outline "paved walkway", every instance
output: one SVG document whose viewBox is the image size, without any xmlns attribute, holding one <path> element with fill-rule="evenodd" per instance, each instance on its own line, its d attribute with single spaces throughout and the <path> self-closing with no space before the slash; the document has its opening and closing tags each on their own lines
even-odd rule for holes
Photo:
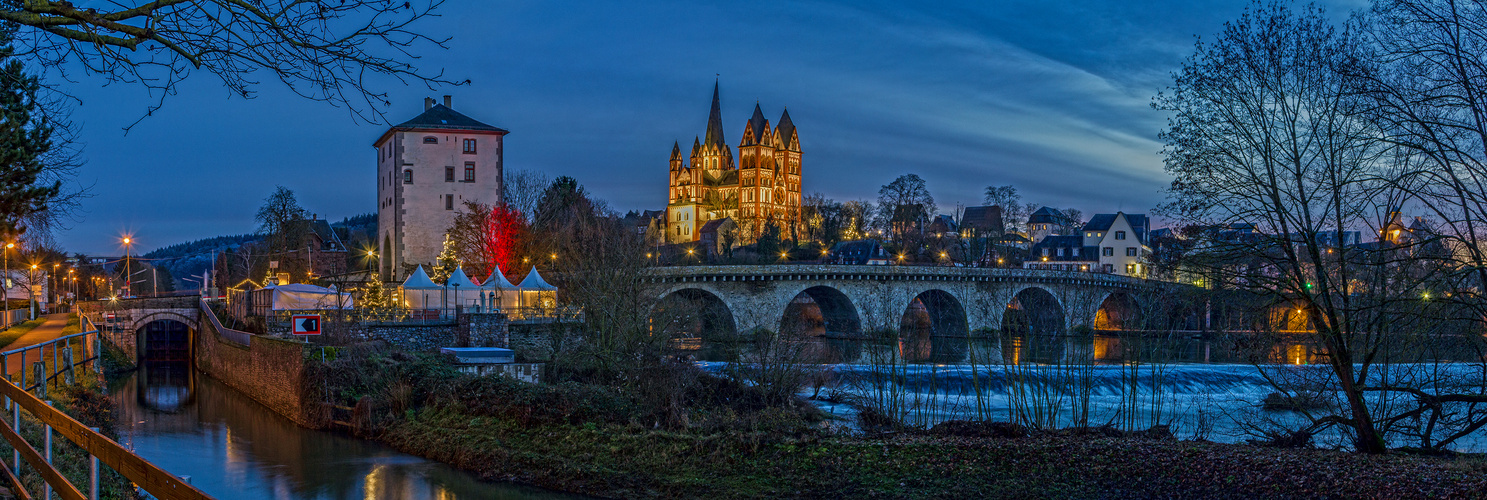
<svg viewBox="0 0 1487 500">
<path fill-rule="evenodd" d="M 7 346 L 3 350 L 10 351 L 38 344 L 60 337 L 67 324 L 69 313 L 57 313 L 43 316 L 46 321 Z M 18 375 L 23 368 L 20 354 L 7 356 L 6 362 L 10 375 Z M 32 350 L 26 354 L 28 363 L 40 360 L 38 353 L 45 350 L 43 354 L 49 361 L 53 350 L 49 347 L 44 349 Z M 28 371 L 28 377 L 32 374 Z"/>
</svg>

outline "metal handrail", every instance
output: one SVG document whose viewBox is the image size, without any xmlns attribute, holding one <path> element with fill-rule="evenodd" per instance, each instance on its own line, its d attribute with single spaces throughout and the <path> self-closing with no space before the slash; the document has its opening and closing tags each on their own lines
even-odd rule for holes
<svg viewBox="0 0 1487 500">
<path fill-rule="evenodd" d="M 211 497 L 188 483 L 132 452 L 106 436 L 84 425 L 6 379 L 0 386 L 0 393 L 5 397 L 12 416 L 11 423 L 0 422 L 0 433 L 16 450 L 16 454 L 37 471 L 45 481 L 48 490 L 42 498 L 49 498 L 51 489 L 60 497 L 67 500 L 86 500 L 87 498 L 50 463 L 51 437 L 53 430 L 89 454 L 95 462 L 92 468 L 90 493 L 93 500 L 97 499 L 98 462 L 106 464 L 152 495 L 163 500 L 207 500 Z M 47 443 L 46 457 L 38 452 L 19 435 L 20 409 L 26 410 L 43 424 Z M 17 480 L 13 485 L 16 491 L 24 491 L 23 487 Z M 20 463 L 18 458 L 13 465 L 18 476 Z"/>
<path fill-rule="evenodd" d="M 61 337 L 44 342 L 16 349 L 0 352 L 0 373 L 4 374 L 5 380 L 10 381 L 10 372 L 9 359 L 11 355 L 21 355 L 20 385 L 27 391 L 41 387 L 45 395 L 45 385 L 64 373 L 68 374 L 69 384 L 75 375 L 73 368 L 93 361 L 95 372 L 100 370 L 101 354 L 101 332 L 95 329 Z M 43 374 L 33 375 L 32 385 L 27 385 L 27 353 L 33 350 L 40 350 L 37 357 L 42 366 Z M 94 337 L 91 343 L 91 354 L 85 355 L 83 360 L 73 360 L 73 339 L 77 339 L 80 345 L 89 346 L 88 336 Z M 55 347 L 52 350 L 52 361 L 50 374 L 45 371 L 46 359 L 45 348 L 59 343 L 64 344 L 66 355 L 58 355 L 59 349 Z M 66 358 L 67 366 L 61 366 L 64 360 L 58 358 Z"/>
</svg>

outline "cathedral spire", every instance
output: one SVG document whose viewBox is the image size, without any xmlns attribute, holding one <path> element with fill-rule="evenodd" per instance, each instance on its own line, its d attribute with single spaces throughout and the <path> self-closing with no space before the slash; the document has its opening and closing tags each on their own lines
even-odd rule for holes
<svg viewBox="0 0 1487 500">
<path fill-rule="evenodd" d="M 674 143 L 673 150 L 671 154 L 671 160 L 680 160 L 681 156 L 679 145 L 679 141 Z"/>
<path fill-rule="evenodd" d="M 792 140 L 796 132 L 795 128 L 786 108 L 776 126 L 776 131 L 780 138 L 781 144 L 776 146 L 785 149 L 790 149 L 792 145 Z M 798 148 L 798 145 L 794 147 Z"/>
<path fill-rule="evenodd" d="M 757 102 L 756 107 L 751 117 L 746 124 L 746 129 L 751 137 L 745 137 L 745 144 L 740 144 L 743 146 L 758 144 L 768 144 L 768 139 L 766 136 L 769 128 L 767 119 L 765 119 L 760 106 Z"/>
<path fill-rule="evenodd" d="M 723 128 L 720 109 L 719 86 L 716 80 L 715 85 L 710 114 L 706 131 L 704 145 L 708 146 L 725 147 L 725 140 L 723 134 Z"/>
</svg>

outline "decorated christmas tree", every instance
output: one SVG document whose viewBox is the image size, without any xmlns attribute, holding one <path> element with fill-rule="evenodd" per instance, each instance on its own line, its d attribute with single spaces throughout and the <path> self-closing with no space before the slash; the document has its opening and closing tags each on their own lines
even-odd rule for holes
<svg viewBox="0 0 1487 500">
<path fill-rule="evenodd" d="M 436 257 L 436 261 L 429 274 L 432 281 L 441 285 L 445 284 L 454 271 L 460 266 L 459 258 L 453 240 L 446 234 L 440 254 Z"/>
<path fill-rule="evenodd" d="M 394 300 L 389 296 L 388 291 L 378 273 L 372 273 L 369 280 L 358 289 L 358 297 L 357 308 L 365 310 L 378 311 L 393 307 L 395 304 Z"/>
</svg>

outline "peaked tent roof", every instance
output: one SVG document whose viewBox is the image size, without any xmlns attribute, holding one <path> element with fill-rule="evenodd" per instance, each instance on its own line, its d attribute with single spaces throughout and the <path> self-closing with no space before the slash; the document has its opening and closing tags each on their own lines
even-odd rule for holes
<svg viewBox="0 0 1487 500">
<path fill-rule="evenodd" d="M 421 114 L 392 128 L 397 129 L 449 129 L 509 133 L 506 130 L 486 124 L 471 118 L 441 104 L 436 104 Z"/>
<path fill-rule="evenodd" d="M 469 278 L 467 274 L 463 272 L 462 267 L 457 267 L 447 281 L 447 285 L 453 287 L 464 287 L 471 290 L 475 289 L 478 286 Z"/>
<path fill-rule="evenodd" d="M 433 289 L 438 288 L 432 281 L 420 264 L 411 275 L 407 278 L 403 284 L 403 289 Z"/>
<path fill-rule="evenodd" d="M 481 285 L 482 288 L 492 290 L 503 290 L 513 289 L 518 288 L 510 282 L 497 267 L 491 274 Z"/>
<path fill-rule="evenodd" d="M 726 147 L 726 142 L 724 138 L 720 106 L 719 89 L 718 82 L 715 81 L 714 93 L 707 127 L 703 145 L 722 147 Z"/>
<path fill-rule="evenodd" d="M 525 290 L 552 291 L 557 291 L 558 288 L 546 282 L 540 275 L 534 266 L 518 286 L 518 288 Z"/>
</svg>

